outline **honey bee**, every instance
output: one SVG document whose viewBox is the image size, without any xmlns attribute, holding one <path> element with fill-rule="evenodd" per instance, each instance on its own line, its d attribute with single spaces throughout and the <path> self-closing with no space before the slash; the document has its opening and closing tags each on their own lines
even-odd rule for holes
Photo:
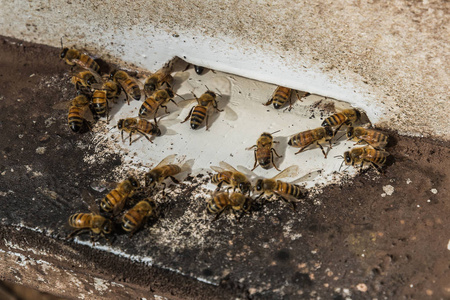
<svg viewBox="0 0 450 300">
<path fill-rule="evenodd" d="M 174 95 L 173 91 L 170 87 L 165 89 L 158 90 L 151 95 L 151 96 L 147 98 L 141 106 L 139 112 L 139 116 L 146 116 L 150 114 L 154 114 L 155 124 L 156 122 L 156 115 L 159 107 L 163 107 L 168 114 L 168 112 L 166 104 L 170 101 L 177 105 L 173 99 Z"/>
<path fill-rule="evenodd" d="M 288 183 L 278 180 L 278 179 L 286 177 L 294 176 L 298 174 L 298 166 L 294 165 L 285 169 L 278 174 L 274 177 L 270 179 L 258 179 L 255 187 L 257 192 L 261 192 L 257 199 L 258 199 L 264 196 L 266 198 L 274 194 L 280 197 L 284 201 L 289 204 L 294 211 L 295 207 L 294 203 L 298 201 L 304 194 L 302 187 L 294 184 Z"/>
<path fill-rule="evenodd" d="M 170 178 L 175 184 L 179 184 L 179 182 L 174 176 L 178 174 L 184 170 L 179 165 L 173 164 L 176 154 L 172 154 L 163 159 L 158 165 L 145 174 L 145 183 L 146 187 L 150 187 L 152 188 L 156 186 L 156 184 L 163 184 L 163 195 L 165 195 L 165 189 L 166 185 L 164 181 L 165 179 Z"/>
<path fill-rule="evenodd" d="M 271 165 L 279 171 L 278 167 L 274 164 L 273 155 L 274 153 L 278 157 L 282 157 L 276 151 L 273 147 L 273 143 L 279 143 L 273 141 L 272 134 L 265 132 L 257 139 L 257 144 L 245 149 L 250 150 L 256 148 L 254 151 L 255 162 L 252 171 L 259 165 L 265 169 L 269 169 Z"/>
<path fill-rule="evenodd" d="M 124 180 L 117 185 L 115 189 L 108 193 L 102 200 L 100 204 L 100 208 L 104 211 L 109 213 L 112 212 L 115 216 L 122 210 L 125 204 L 127 199 L 131 197 L 140 187 L 139 181 L 133 176 L 131 176 Z"/>
<path fill-rule="evenodd" d="M 116 82 L 112 81 L 108 81 L 103 84 L 101 89 L 106 91 L 106 96 L 108 100 L 113 100 L 117 98 L 120 95 L 121 91 L 121 87 Z"/>
<path fill-rule="evenodd" d="M 98 64 L 90 57 L 88 55 L 84 54 L 77 50 L 72 48 L 71 49 L 67 48 L 63 48 L 62 41 L 61 39 L 61 46 L 63 49 L 60 55 L 61 59 L 65 59 L 64 60 L 67 64 L 72 66 L 77 65 L 82 68 L 89 70 L 98 74 L 100 70 L 100 68 Z"/>
<path fill-rule="evenodd" d="M 91 85 L 97 83 L 96 77 L 89 71 L 82 71 L 72 76 L 71 82 L 74 84 L 77 90 L 82 92 L 85 94 L 90 94 Z"/>
<path fill-rule="evenodd" d="M 122 143 L 123 141 L 123 131 L 129 132 L 129 144 L 132 145 L 132 135 L 136 132 L 141 134 L 148 140 L 153 143 L 147 134 L 159 136 L 161 135 L 161 132 L 157 125 L 143 119 L 131 118 L 125 119 L 119 119 L 117 126 L 121 131 Z"/>
<path fill-rule="evenodd" d="M 221 112 L 224 110 L 218 109 L 216 98 L 218 96 L 212 91 L 208 90 L 198 98 L 193 94 L 199 105 L 192 107 L 188 115 L 185 120 L 180 123 L 183 123 L 190 119 L 190 126 L 192 129 L 196 129 L 200 127 L 203 122 L 206 118 L 206 130 L 209 130 L 208 121 L 210 110 L 214 109 L 219 112 Z"/>
<path fill-rule="evenodd" d="M 151 75 L 145 80 L 144 87 L 144 92 L 146 96 L 147 97 L 148 97 L 154 93 L 155 91 L 159 89 L 165 84 L 170 88 L 173 81 L 173 77 L 170 74 L 172 69 L 173 63 L 173 59 L 166 64 L 159 70 Z"/>
<path fill-rule="evenodd" d="M 329 142 L 331 149 L 331 139 L 333 138 L 334 134 L 333 130 L 329 127 L 320 127 L 318 128 L 304 131 L 296 134 L 291 137 L 288 142 L 288 145 L 295 147 L 299 147 L 301 148 L 298 152 L 294 153 L 297 154 L 301 152 L 314 143 L 316 143 L 321 149 L 323 153 L 325 158 L 327 158 L 327 155 L 322 147 L 321 142 Z"/>
<path fill-rule="evenodd" d="M 368 129 L 361 127 L 355 127 L 349 126 L 347 129 L 347 139 L 357 141 L 357 144 L 366 143 L 377 149 L 384 149 L 388 142 L 388 136 L 381 132 L 377 130 L 372 129 Z"/>
<path fill-rule="evenodd" d="M 86 124 L 88 124 L 84 116 L 90 105 L 90 100 L 84 95 L 79 95 L 74 98 L 71 102 L 69 109 L 68 116 L 68 125 L 72 131 L 78 133 L 82 131 Z"/>
<path fill-rule="evenodd" d="M 251 208 L 252 202 L 252 198 L 248 197 L 243 194 L 235 192 L 230 195 L 225 192 L 215 192 L 211 197 L 207 204 L 207 208 L 208 212 L 216 215 L 214 219 L 215 221 L 226 209 L 232 209 L 233 212 L 238 221 L 242 215 L 249 212 Z M 236 214 L 237 212 L 241 212 L 241 216 L 239 218 Z"/>
<path fill-rule="evenodd" d="M 222 184 L 228 184 L 235 192 L 237 188 L 241 193 L 245 194 L 251 191 L 251 183 L 244 174 L 238 171 L 226 162 L 219 162 L 220 167 L 215 166 L 211 166 L 211 169 L 219 173 L 213 175 L 211 179 L 212 183 L 217 184 L 217 188 L 216 191 L 220 190 Z"/>
<path fill-rule="evenodd" d="M 338 113 L 334 114 L 325 119 L 322 123 L 321 126 L 326 127 L 337 127 L 334 131 L 334 133 L 338 132 L 342 125 L 351 125 L 357 121 L 361 118 L 361 114 L 358 110 L 354 109 L 346 109 Z"/>
<path fill-rule="evenodd" d="M 291 99 L 292 93 L 292 89 L 286 87 L 280 86 L 278 86 L 276 90 L 274 92 L 271 98 L 263 105 L 267 106 L 273 103 L 273 105 L 275 109 L 279 109 L 284 106 L 288 101 L 289 103 L 289 112 L 292 108 L 292 104 Z M 309 93 L 305 92 L 301 92 L 302 94 L 301 98 L 296 90 L 296 95 L 299 100 L 303 97 L 310 95 Z"/>
<path fill-rule="evenodd" d="M 389 155 L 390 155 L 388 151 L 380 150 L 375 149 L 370 146 L 360 147 L 350 149 L 352 150 L 344 152 L 344 161 L 346 165 L 350 165 L 354 166 L 359 164 L 361 169 L 365 163 L 371 164 L 377 171 L 381 172 L 380 169 L 386 162 Z"/>
<path fill-rule="evenodd" d="M 124 71 L 120 70 L 115 70 L 117 71 L 113 71 L 110 75 L 110 78 L 121 86 L 125 93 L 127 102 L 129 105 L 129 96 L 136 100 L 140 100 L 141 96 L 141 91 L 136 81 L 131 77 Z"/>
<path fill-rule="evenodd" d="M 107 122 L 109 123 L 109 107 L 107 97 L 107 92 L 104 90 L 94 90 L 93 94 L 92 95 L 92 106 L 97 116 L 105 116 L 106 113 Z"/>
<path fill-rule="evenodd" d="M 84 231 L 89 230 L 91 235 L 91 240 L 94 244 L 94 234 L 98 235 L 105 238 L 110 244 L 109 239 L 105 236 L 112 232 L 114 228 L 112 221 L 100 215 L 98 208 L 95 204 L 95 201 L 92 195 L 85 191 L 83 191 L 83 200 L 87 202 L 92 213 L 77 213 L 70 216 L 68 221 L 68 225 L 73 228 L 75 228 L 75 230 L 67 236 L 68 240 L 74 236 L 79 234 Z"/>
<path fill-rule="evenodd" d="M 131 237 L 144 223 L 144 222 L 148 217 L 156 215 L 156 205 L 155 201 L 149 198 L 146 198 L 138 203 L 124 214 L 122 218 L 122 227 L 125 231 L 130 233 Z"/>
<path fill-rule="evenodd" d="M 67 238 L 71 238 L 75 235 L 79 234 L 85 230 L 90 230 L 91 234 L 91 240 L 94 244 L 94 238 L 93 234 L 99 235 L 105 238 L 109 242 L 108 238 L 105 236 L 111 233 L 113 229 L 113 225 L 112 221 L 98 214 L 94 213 L 77 213 L 70 216 L 68 222 L 70 227 L 76 228 L 77 229 L 67 236 Z"/>
</svg>

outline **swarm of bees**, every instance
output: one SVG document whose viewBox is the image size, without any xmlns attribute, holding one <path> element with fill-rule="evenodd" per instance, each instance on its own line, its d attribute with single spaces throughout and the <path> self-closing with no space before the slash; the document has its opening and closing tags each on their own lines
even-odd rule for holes
<svg viewBox="0 0 450 300">
<path fill-rule="evenodd" d="M 75 87 L 78 95 L 63 106 L 68 109 L 68 126 L 74 133 L 82 133 L 92 128 L 92 123 L 86 116 L 90 113 L 94 122 L 104 116 L 108 124 L 111 102 L 115 103 L 123 93 L 128 104 L 133 100 L 140 101 L 143 91 L 144 99 L 137 115 L 118 120 L 117 127 L 124 143 L 123 132 L 127 132 L 130 146 L 133 134 L 138 133 L 152 143 L 152 138 L 161 136 L 162 132 L 158 126 L 157 115 L 160 108 L 164 108 L 164 113 L 169 114 L 167 104 L 171 103 L 178 105 L 174 100 L 176 94 L 173 88 L 174 77 L 172 75 L 174 59 L 146 78 L 142 90 L 138 80 L 125 71 L 117 69 L 109 74 L 101 73 L 101 68 L 93 58 L 75 49 L 63 48 L 61 58 L 73 68 L 71 82 Z M 293 182 L 288 182 L 281 180 L 288 177 L 296 177 L 299 173 L 299 166 L 293 165 L 281 171 L 274 162 L 283 156 L 277 153 L 275 146 L 280 141 L 275 141 L 273 135 L 277 132 L 263 132 L 254 145 L 245 150 L 254 150 L 254 164 L 251 170 L 238 165 L 239 170 L 224 161 L 210 168 L 216 173 L 211 175 L 211 183 L 218 185 L 206 203 L 206 211 L 214 215 L 214 221 L 224 212 L 231 211 L 238 221 L 246 214 L 250 214 L 255 203 L 262 201 L 262 205 L 270 200 L 278 199 L 284 202 L 294 211 L 296 204 L 306 197 L 307 192 L 304 187 Z M 69 224 L 74 230 L 67 238 L 71 238 L 84 231 L 89 231 L 93 242 L 103 237 L 109 242 L 108 235 L 120 228 L 131 236 L 145 224 L 149 218 L 157 219 L 159 215 L 157 201 L 152 194 L 162 185 L 162 196 L 165 197 L 168 179 L 176 185 L 181 181 L 175 177 L 190 170 L 190 164 L 175 163 L 176 154 L 167 157 L 141 177 L 130 176 L 118 183 L 108 184 L 109 191 L 100 202 L 98 206 L 92 204 L 92 196 L 82 195 L 90 201 L 90 213 L 75 213 L 69 217 Z M 286 145 L 300 149 L 294 154 L 298 154 L 315 145 L 321 149 L 325 159 L 334 142 L 338 142 L 337 134 L 345 124 L 346 127 L 345 137 L 363 147 L 355 147 L 341 155 L 344 164 L 362 169 L 365 165 L 372 166 L 379 171 L 386 163 L 389 153 L 384 150 L 388 143 L 388 136 L 376 129 L 354 126 L 361 118 L 361 111 L 352 108 L 343 110 L 327 117 L 318 128 L 307 130 L 291 135 Z M 181 106 L 194 100 L 198 103 L 192 107 L 182 124 L 190 120 L 190 128 L 196 130 L 204 124 L 209 131 L 209 115 L 214 112 L 223 112 L 218 106 L 217 94 L 208 88 L 199 98 L 192 92 L 194 99 L 181 101 Z M 289 112 L 293 107 L 292 96 L 294 92 L 299 101 L 311 94 L 279 86 L 268 101 L 262 104 L 266 106 L 272 105 L 277 110 L 288 105 Z M 274 168 L 280 172 L 272 178 L 260 178 L 252 179 L 253 175 L 248 175 L 259 166 L 264 169 Z M 202 67 L 194 66 L 196 73 L 200 75 L 204 71 Z M 327 151 L 323 148 L 325 143 L 329 145 Z M 226 190 L 221 192 L 222 186 L 226 186 Z M 136 200 L 136 196 L 140 194 L 141 198 Z M 153 122 L 146 119 L 151 118 Z"/>
</svg>

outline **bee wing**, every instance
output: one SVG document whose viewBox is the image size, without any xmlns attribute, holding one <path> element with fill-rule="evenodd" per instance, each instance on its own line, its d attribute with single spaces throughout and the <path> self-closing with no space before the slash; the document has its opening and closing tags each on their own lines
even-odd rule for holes
<svg viewBox="0 0 450 300">
<path fill-rule="evenodd" d="M 280 196 L 283 200 L 283 201 L 292 202 L 300 202 L 301 200 L 296 198 L 291 195 L 287 194 L 277 191 L 273 191 L 276 195 Z"/>
<path fill-rule="evenodd" d="M 226 171 L 222 168 L 217 166 L 210 166 L 211 169 L 216 172 L 220 173 Z"/>
<path fill-rule="evenodd" d="M 62 102 L 59 102 L 54 105 L 53 104 L 53 109 L 60 110 L 65 110 L 69 108 L 71 104 L 72 100 L 72 99 L 70 100 L 66 100 Z"/>
<path fill-rule="evenodd" d="M 93 83 L 92 85 L 91 83 L 91 88 L 97 90 L 102 90 L 103 88 L 103 83 Z"/>
<path fill-rule="evenodd" d="M 185 107 L 197 101 L 195 98 L 193 99 L 182 100 L 177 103 L 177 105 L 181 107 Z"/>
<path fill-rule="evenodd" d="M 297 165 L 293 165 L 285 169 L 278 174 L 274 177 L 271 179 L 281 179 L 281 178 L 297 176 L 299 171 L 299 167 Z"/>
<path fill-rule="evenodd" d="M 170 155 L 165 158 L 155 167 L 153 168 L 155 168 L 166 165 L 171 164 L 173 163 L 177 154 L 172 154 Z"/>
<path fill-rule="evenodd" d="M 104 181 L 94 181 L 90 186 L 92 189 L 98 192 L 103 192 L 106 190 L 111 190 L 116 188 L 119 183 L 117 182 L 110 181 L 106 181 L 102 180 Z"/>
<path fill-rule="evenodd" d="M 388 157 L 390 155 L 389 152 L 382 150 L 377 150 L 373 152 L 374 156 L 373 154 L 372 156 L 372 152 L 366 153 L 365 156 L 367 158 L 377 158 L 375 157 L 380 156 L 384 158 Z"/>
<path fill-rule="evenodd" d="M 228 171 L 237 172 L 239 172 L 236 169 L 227 163 L 223 161 L 220 161 L 219 164 L 222 168 Z"/>
<path fill-rule="evenodd" d="M 182 82 L 187 81 L 190 76 L 189 72 L 185 71 L 186 72 L 177 72 L 173 77 L 175 81 L 176 79 L 176 81 L 181 83 Z"/>
<path fill-rule="evenodd" d="M 116 216 L 121 213 L 123 209 L 128 198 L 129 197 L 123 197 L 119 203 L 117 203 L 113 210 L 113 212 L 112 212 L 114 216 Z"/>
<path fill-rule="evenodd" d="M 98 82 L 102 82 L 102 78 L 94 69 L 90 68 L 83 62 L 77 59 L 73 59 L 73 63 L 74 62 L 79 66 L 91 72 L 97 81 Z"/>
<path fill-rule="evenodd" d="M 301 182 L 308 181 L 306 180 L 311 180 L 318 176 L 322 174 L 322 170 L 317 170 L 306 174 L 299 178 L 289 183 L 294 184 Z"/>
<path fill-rule="evenodd" d="M 99 208 L 97 204 L 95 203 L 95 199 L 93 195 L 88 192 L 87 190 L 83 190 L 82 193 L 82 197 L 83 201 L 87 204 L 90 211 L 96 214 L 100 214 Z"/>
</svg>

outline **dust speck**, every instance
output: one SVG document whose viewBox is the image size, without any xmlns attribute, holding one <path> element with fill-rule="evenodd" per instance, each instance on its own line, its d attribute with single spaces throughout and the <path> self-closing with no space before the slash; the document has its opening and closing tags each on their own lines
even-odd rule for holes
<svg viewBox="0 0 450 300">
<path fill-rule="evenodd" d="M 36 149 L 36 153 L 39 154 L 44 154 L 46 150 L 46 147 L 39 147 Z"/>
<path fill-rule="evenodd" d="M 437 192 L 437 189 L 434 189 L 434 188 L 430 190 L 433 194 L 437 194 L 438 190 Z"/>
<path fill-rule="evenodd" d="M 394 190 L 394 187 L 390 185 L 385 185 L 387 186 L 383 186 L 383 190 L 386 194 L 387 195 L 389 196 L 393 194 Z"/>
</svg>

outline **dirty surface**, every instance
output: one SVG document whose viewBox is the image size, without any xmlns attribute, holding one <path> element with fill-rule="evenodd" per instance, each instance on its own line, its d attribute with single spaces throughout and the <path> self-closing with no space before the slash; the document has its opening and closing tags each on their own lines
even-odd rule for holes
<svg viewBox="0 0 450 300">
<path fill-rule="evenodd" d="M 150 291 L 174 298 L 216 299 L 233 297 L 256 299 L 297 299 L 301 294 L 306 298 L 389 298 L 442 299 L 450 297 L 450 276 L 449 225 L 446 220 L 449 213 L 449 145 L 438 141 L 409 138 L 390 133 L 398 142 L 389 150 L 396 160 L 381 176 L 371 170 L 339 185 L 330 186 L 314 199 L 308 199 L 301 203 L 297 212 L 290 211 L 285 205 L 275 201 L 236 222 L 232 216 L 222 217 L 211 224 L 211 216 L 205 216 L 204 206 L 192 201 L 196 186 L 200 187 L 207 181 L 206 177 L 190 178 L 191 183 L 181 185 L 182 192 L 170 193 L 161 206 L 162 218 L 150 223 L 131 238 L 123 234 L 116 235 L 112 249 L 137 257 L 151 256 L 153 267 L 120 258 L 115 262 L 114 256 L 103 251 L 66 241 L 65 237 L 70 231 L 64 224 L 72 213 L 89 209 L 81 199 L 81 190 L 111 171 L 122 162 L 121 156 L 113 154 L 93 164 L 87 164 L 80 159 L 87 152 L 93 152 L 91 133 L 76 135 L 68 130 L 66 113 L 51 108 L 62 99 L 70 99 L 76 94 L 68 79 L 67 68 L 58 58 L 58 49 L 1 38 L 0 43 L 0 129 L 2 133 L 0 195 L 1 249 L 6 252 L 11 242 L 16 243 L 23 237 L 40 249 L 59 249 L 58 255 L 69 257 L 83 253 L 86 267 L 104 279 L 144 286 Z M 157 231 L 171 226 L 175 227 L 172 247 L 160 246 Z M 200 241 L 195 244 L 186 243 L 198 225 L 208 229 L 202 235 L 193 237 Z M 179 223 L 186 211 L 192 214 L 193 223 Z M 17 281 L 12 273 L 5 273 L 1 279 Z M 102 249 L 109 249 L 102 239 L 97 245 Z M 88 235 L 80 237 L 90 246 Z M 58 248 L 53 243 L 66 245 Z M 70 247 L 74 252 L 64 253 Z"/>
</svg>

